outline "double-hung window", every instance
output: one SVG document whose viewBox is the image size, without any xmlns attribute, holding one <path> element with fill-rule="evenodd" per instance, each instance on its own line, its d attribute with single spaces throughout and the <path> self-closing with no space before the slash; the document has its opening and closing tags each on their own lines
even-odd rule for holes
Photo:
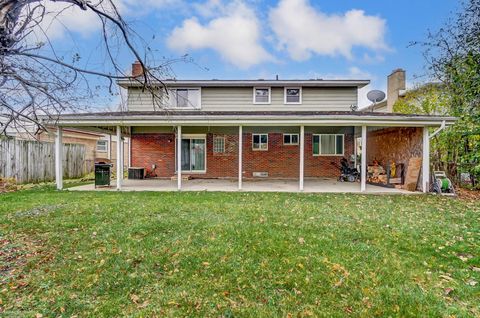
<svg viewBox="0 0 480 318">
<path fill-rule="evenodd" d="M 178 88 L 174 89 L 169 89 L 169 104 L 170 108 L 183 109 L 201 109 L 201 93 L 199 88 Z"/>
<path fill-rule="evenodd" d="M 302 102 L 302 91 L 301 87 L 285 87 L 284 92 L 284 103 L 287 104 L 301 104 Z"/>
<path fill-rule="evenodd" d="M 270 87 L 254 87 L 253 94 L 253 103 L 256 104 L 270 104 L 271 102 L 271 91 Z"/>
<path fill-rule="evenodd" d="M 344 153 L 344 134 L 318 134 L 313 136 L 313 155 L 321 155 L 342 156 Z"/>
<path fill-rule="evenodd" d="M 299 135 L 297 134 L 284 134 L 283 137 L 283 141 L 284 145 L 298 145 L 299 141 Z"/>
<path fill-rule="evenodd" d="M 252 134 L 252 149 L 255 150 L 268 150 L 268 134 Z"/>
<path fill-rule="evenodd" d="M 99 152 L 107 152 L 108 150 L 108 142 L 105 140 L 98 140 L 96 144 L 96 150 Z"/>
</svg>

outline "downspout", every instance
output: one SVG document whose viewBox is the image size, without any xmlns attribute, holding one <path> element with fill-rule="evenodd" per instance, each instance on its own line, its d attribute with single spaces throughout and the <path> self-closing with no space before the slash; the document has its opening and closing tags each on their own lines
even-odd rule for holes
<svg viewBox="0 0 480 318">
<path fill-rule="evenodd" d="M 443 120 L 440 127 L 432 133 L 429 137 L 429 139 L 431 139 L 437 135 L 443 130 L 446 128 L 446 124 L 445 120 Z M 439 157 L 440 155 L 438 153 L 438 149 L 437 151 L 437 156 Z M 438 157 L 437 159 L 439 159 Z"/>
<path fill-rule="evenodd" d="M 443 120 L 440 127 L 432 133 L 429 137 L 430 139 L 437 135 L 439 133 L 446 128 L 446 122 L 447 121 Z"/>
</svg>

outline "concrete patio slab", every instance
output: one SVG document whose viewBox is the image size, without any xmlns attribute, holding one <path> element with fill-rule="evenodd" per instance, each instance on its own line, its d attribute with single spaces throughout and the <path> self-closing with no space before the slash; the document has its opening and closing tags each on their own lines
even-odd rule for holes
<svg viewBox="0 0 480 318">
<path fill-rule="evenodd" d="M 361 193 L 360 188 L 360 183 L 339 182 L 334 179 L 319 179 L 305 180 L 304 193 Z M 249 192 L 300 192 L 298 189 L 298 181 L 294 180 L 244 180 L 242 191 Z M 214 191 L 235 192 L 239 191 L 237 180 L 213 179 L 194 179 L 192 180 L 184 180 L 182 183 L 182 191 Z M 177 191 L 177 181 L 162 179 L 151 178 L 142 180 L 124 180 L 122 187 L 122 191 Z M 421 192 L 412 192 L 400 189 L 383 187 L 367 184 L 366 193 L 375 194 L 418 194 Z M 67 190 L 78 191 L 116 191 L 115 185 L 117 181 L 113 180 L 110 187 L 102 187 L 94 188 L 94 183 L 70 188 Z"/>
</svg>

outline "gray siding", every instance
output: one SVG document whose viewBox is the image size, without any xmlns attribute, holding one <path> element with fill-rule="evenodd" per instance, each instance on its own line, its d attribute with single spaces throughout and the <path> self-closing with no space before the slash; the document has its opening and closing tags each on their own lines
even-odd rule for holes
<svg viewBox="0 0 480 318">
<path fill-rule="evenodd" d="M 280 110 L 321 111 L 349 111 L 352 104 L 357 105 L 357 87 L 335 88 L 325 88 L 303 87 L 302 92 L 302 104 L 284 104 L 284 89 L 280 87 L 275 87 L 271 89 L 271 104 L 253 104 L 253 87 L 240 87 L 236 88 L 226 87 L 206 87 L 201 90 L 202 102 L 202 106 L 201 110 L 206 111 L 271 111 Z M 150 111 L 155 109 L 152 97 L 150 94 L 143 92 L 139 89 L 130 88 L 128 94 L 128 109 L 131 111 Z"/>
</svg>

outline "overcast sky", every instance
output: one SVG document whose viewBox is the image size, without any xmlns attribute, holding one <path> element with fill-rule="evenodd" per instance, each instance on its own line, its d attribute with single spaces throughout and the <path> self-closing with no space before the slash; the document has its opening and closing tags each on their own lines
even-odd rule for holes
<svg viewBox="0 0 480 318">
<path fill-rule="evenodd" d="M 455 0 L 411 0 L 405 1 L 343 0 L 339 1 L 329 0 L 232 1 L 212 0 L 199 1 L 165 0 L 115 0 L 124 16 L 142 36 L 157 58 L 174 58 L 188 53 L 195 63 L 176 63 L 173 67 L 175 77 L 179 79 L 242 79 L 273 78 L 277 75 L 282 79 L 308 79 L 313 78 L 336 79 L 341 78 L 370 79 L 373 83 L 360 93 L 360 107 L 367 103 L 365 96 L 369 89 L 386 89 L 386 76 L 395 68 L 406 68 L 409 87 L 424 80 L 424 63 L 420 48 L 408 48 L 409 42 L 425 39 L 427 30 L 437 30 L 459 3 Z M 48 24 L 48 33 L 55 45 L 67 52 L 78 51 L 86 62 L 95 55 L 99 40 L 99 23 L 92 15 L 70 10 L 64 14 L 61 23 Z M 119 61 L 128 69 L 131 57 L 119 55 Z M 50 5 L 51 10 L 59 9 L 61 5 Z"/>
</svg>

